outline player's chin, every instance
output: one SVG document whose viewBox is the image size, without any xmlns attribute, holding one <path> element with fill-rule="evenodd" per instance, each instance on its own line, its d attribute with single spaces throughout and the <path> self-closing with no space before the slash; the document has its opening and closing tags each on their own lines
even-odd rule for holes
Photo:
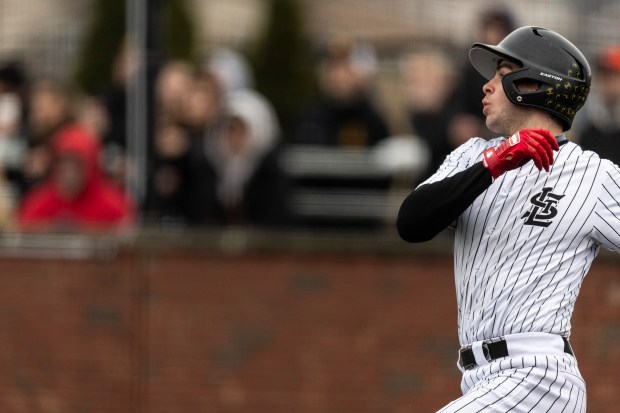
<svg viewBox="0 0 620 413">
<path fill-rule="evenodd" d="M 497 126 L 495 121 L 494 123 L 494 117 L 491 115 L 487 115 L 485 119 L 485 124 L 488 130 L 497 133 Z"/>
<path fill-rule="evenodd" d="M 486 126 L 489 131 L 496 133 L 500 135 L 504 135 L 505 136 L 510 134 L 504 131 L 506 130 L 506 129 L 502 122 L 499 121 L 499 119 L 491 114 L 491 115 L 486 116 L 485 123 Z"/>
</svg>

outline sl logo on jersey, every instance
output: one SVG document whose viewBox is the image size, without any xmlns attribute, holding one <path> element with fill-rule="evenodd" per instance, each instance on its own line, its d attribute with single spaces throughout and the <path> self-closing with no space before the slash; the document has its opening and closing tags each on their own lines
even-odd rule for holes
<svg viewBox="0 0 620 413">
<path fill-rule="evenodd" d="M 532 206 L 530 210 L 525 213 L 521 218 L 526 219 L 524 224 L 544 227 L 548 227 L 552 223 L 551 219 L 557 215 L 557 211 L 556 206 L 558 203 L 565 195 L 559 195 L 551 193 L 552 187 L 545 187 L 543 191 L 534 195 L 531 199 Z"/>
</svg>

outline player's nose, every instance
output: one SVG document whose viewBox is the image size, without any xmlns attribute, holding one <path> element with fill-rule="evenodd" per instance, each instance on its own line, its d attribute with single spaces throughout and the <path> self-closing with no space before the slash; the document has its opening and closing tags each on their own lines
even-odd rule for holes
<svg viewBox="0 0 620 413">
<path fill-rule="evenodd" d="M 485 95 L 488 94 L 492 93 L 493 89 L 493 87 L 492 83 L 493 79 L 492 79 L 483 85 L 482 90 Z"/>
</svg>

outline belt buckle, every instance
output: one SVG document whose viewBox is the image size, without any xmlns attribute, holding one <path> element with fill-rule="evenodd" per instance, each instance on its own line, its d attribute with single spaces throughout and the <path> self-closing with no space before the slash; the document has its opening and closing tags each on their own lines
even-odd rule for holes
<svg viewBox="0 0 620 413">
<path fill-rule="evenodd" d="M 470 354 L 467 352 L 470 352 L 472 347 L 471 346 L 467 346 L 460 349 L 459 350 L 459 363 L 464 370 L 470 370 L 476 367 L 475 357 L 463 357 L 468 354 Z M 467 358 L 470 360 L 465 360 L 465 358 Z"/>
<path fill-rule="evenodd" d="M 488 362 L 492 362 L 493 360 L 490 354 L 489 347 L 489 342 L 484 341 L 481 346 L 482 347 L 482 351 L 485 358 Z"/>
</svg>

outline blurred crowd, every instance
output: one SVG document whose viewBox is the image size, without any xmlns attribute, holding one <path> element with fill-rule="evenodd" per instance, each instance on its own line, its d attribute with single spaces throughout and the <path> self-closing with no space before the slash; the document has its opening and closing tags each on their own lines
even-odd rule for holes
<svg viewBox="0 0 620 413">
<path fill-rule="evenodd" d="M 154 89 L 155 104 L 152 134 L 149 138 L 145 196 L 137 200 L 127 184 L 135 170 L 127 135 L 127 87 L 136 68 L 135 54 L 126 46 L 119 51 L 114 67 L 112 86 L 98 96 L 76 96 L 71 86 L 55 79 L 33 79 L 19 62 L 0 63 L 0 227 L 5 230 L 30 231 L 125 231 L 139 224 L 190 227 L 241 225 L 278 227 L 295 224 L 289 196 L 295 183 L 281 162 L 288 146 L 301 145 L 328 148 L 375 148 L 398 135 L 402 141 L 403 130 L 394 131 L 376 94 L 377 55 L 371 43 L 336 37 L 325 46 L 315 67 L 321 96 L 304 107 L 286 137 L 270 101 L 254 89 L 252 71 L 242 54 L 230 49 L 214 49 L 199 67 L 183 61 L 166 61 L 158 71 Z M 416 142 L 426 158 L 406 184 L 415 185 L 435 170 L 449 152 L 472 136 L 488 137 L 481 106 L 483 78 L 469 64 L 465 50 L 457 60 L 440 47 L 416 47 L 402 53 L 399 63 L 399 90 L 408 131 L 405 138 Z M 620 46 L 606 48 L 592 60 L 595 80 L 590 100 L 576 121 L 572 139 L 620 164 Z M 473 40 L 494 45 L 517 26 L 510 11 L 498 7 L 480 15 Z"/>
</svg>

